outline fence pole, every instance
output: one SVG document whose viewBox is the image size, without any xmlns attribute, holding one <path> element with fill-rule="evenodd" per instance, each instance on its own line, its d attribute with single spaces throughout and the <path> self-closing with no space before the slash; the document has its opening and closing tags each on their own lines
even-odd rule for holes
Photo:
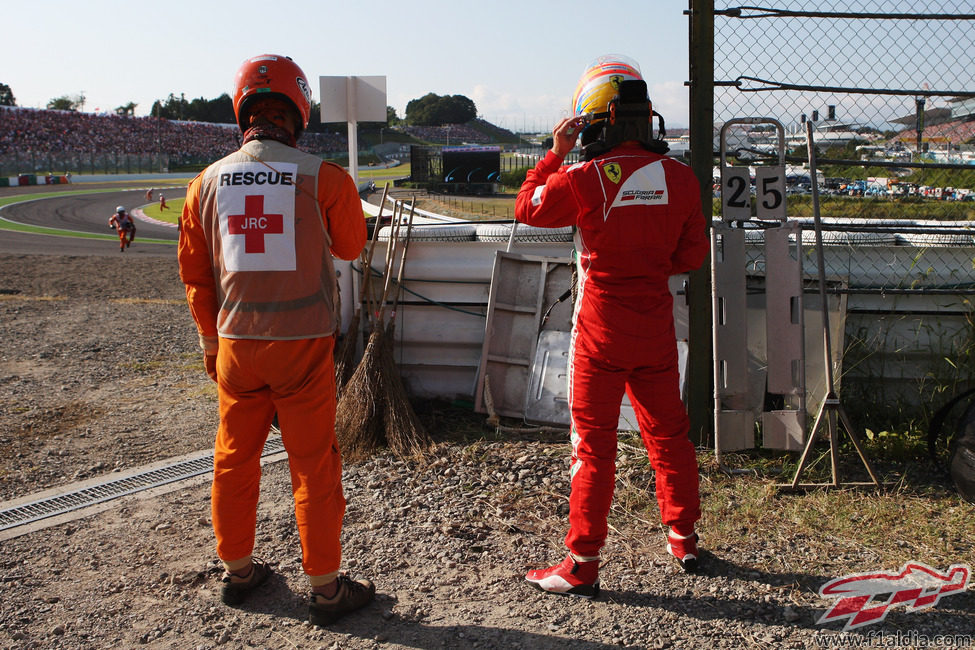
<svg viewBox="0 0 975 650">
<path fill-rule="evenodd" d="M 691 166 L 699 181 L 702 207 L 705 217 L 706 237 L 710 240 L 713 151 L 714 98 L 714 0 L 689 0 L 690 154 Z M 710 263 L 704 263 L 701 268 L 690 273 L 686 297 L 689 305 L 688 322 L 689 349 L 685 382 L 685 392 L 690 422 L 690 439 L 697 445 L 704 445 L 710 439 L 713 422 L 711 308 Z"/>
</svg>

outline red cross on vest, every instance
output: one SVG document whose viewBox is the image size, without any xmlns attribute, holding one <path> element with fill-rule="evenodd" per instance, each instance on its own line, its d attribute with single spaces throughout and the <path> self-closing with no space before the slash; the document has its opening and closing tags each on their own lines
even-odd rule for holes
<svg viewBox="0 0 975 650">
<path fill-rule="evenodd" d="M 245 253 L 265 253 L 264 234 L 283 234 L 283 214 L 264 214 L 264 195 L 247 195 L 245 199 L 245 214 L 228 215 L 228 233 L 234 235 L 245 235 Z"/>
</svg>

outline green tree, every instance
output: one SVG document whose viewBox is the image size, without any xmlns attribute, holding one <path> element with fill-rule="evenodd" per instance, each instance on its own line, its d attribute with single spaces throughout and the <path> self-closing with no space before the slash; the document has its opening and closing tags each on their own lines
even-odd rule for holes
<svg viewBox="0 0 975 650">
<path fill-rule="evenodd" d="M 127 105 L 120 106 L 115 109 L 115 114 L 122 116 L 134 116 L 134 112 L 137 105 L 137 103 L 130 101 Z"/>
<path fill-rule="evenodd" d="M 79 94 L 78 96 L 72 97 L 65 95 L 51 99 L 47 104 L 46 108 L 54 110 L 79 111 L 77 110 L 84 105 L 86 99 L 83 94 Z"/>
<path fill-rule="evenodd" d="M 412 100 L 406 105 L 406 120 L 409 124 L 422 126 L 432 124 L 432 119 L 433 106 L 439 101 L 440 97 L 433 93 L 430 93 L 420 98 Z"/>
<path fill-rule="evenodd" d="M 11 89 L 7 84 L 0 83 L 0 105 L 5 106 L 16 106 L 16 101 Z"/>
<path fill-rule="evenodd" d="M 200 97 L 187 102 L 184 92 L 177 96 L 171 92 L 165 100 L 156 100 L 150 110 L 150 116 L 174 120 L 183 120 L 227 124 L 232 124 L 236 122 L 231 98 L 226 92 L 213 99 Z"/>
<path fill-rule="evenodd" d="M 387 106 L 387 125 L 392 126 L 400 124 L 403 121 L 397 116 L 395 108 L 391 106 Z"/>
<path fill-rule="evenodd" d="M 440 126 L 446 124 L 459 124 L 468 122 L 476 117 L 477 113 L 475 103 L 463 95 L 440 96 L 429 92 L 426 96 L 408 102 L 406 109 L 406 122 L 411 125 L 424 126 Z"/>
<path fill-rule="evenodd" d="M 185 95 L 181 93 L 178 98 L 171 92 L 164 103 L 159 100 L 155 100 L 149 114 L 154 117 L 159 117 L 172 120 L 184 120 L 188 111 L 188 103 L 185 99 Z"/>
<path fill-rule="evenodd" d="M 311 101 L 309 124 L 306 130 L 310 132 L 323 133 L 339 133 L 343 134 L 347 132 L 347 125 L 345 122 L 339 123 L 325 123 L 321 122 L 321 106 L 319 102 Z"/>
<path fill-rule="evenodd" d="M 184 119 L 214 123 L 235 123 L 232 99 L 225 93 L 216 98 L 208 100 L 202 97 L 192 100 L 186 107 Z"/>
</svg>

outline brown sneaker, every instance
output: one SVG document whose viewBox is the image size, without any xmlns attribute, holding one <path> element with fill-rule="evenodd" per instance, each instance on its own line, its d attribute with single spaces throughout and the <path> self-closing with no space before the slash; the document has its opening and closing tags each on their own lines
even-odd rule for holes
<svg viewBox="0 0 975 650">
<path fill-rule="evenodd" d="M 373 600 L 376 590 L 375 585 L 369 580 L 360 580 L 354 581 L 343 573 L 338 576 L 338 589 L 335 596 L 329 599 L 320 594 L 312 592 L 309 605 L 309 622 L 317 626 L 326 626 L 330 625 L 346 614 L 361 608 L 365 606 Z"/>
<path fill-rule="evenodd" d="M 245 576 L 240 576 L 226 571 L 222 579 L 223 585 L 221 595 L 222 602 L 227 605 L 232 606 L 240 605 L 248 596 L 251 592 L 265 582 L 272 572 L 266 563 L 256 560 L 252 560 L 251 571 Z"/>
</svg>

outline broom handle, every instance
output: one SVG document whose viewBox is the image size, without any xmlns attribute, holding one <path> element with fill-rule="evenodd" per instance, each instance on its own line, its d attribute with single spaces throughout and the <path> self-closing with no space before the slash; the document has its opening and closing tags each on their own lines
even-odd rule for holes
<svg viewBox="0 0 975 650">
<path fill-rule="evenodd" d="M 405 261 L 411 238 L 411 233 L 413 222 L 416 197 L 414 196 L 411 203 L 411 209 L 408 218 L 406 234 L 402 249 L 402 253 L 396 281 L 397 291 L 393 300 L 393 304 L 390 317 L 392 322 L 395 318 L 399 300 L 402 293 L 402 281 L 404 273 Z"/>
<path fill-rule="evenodd" d="M 373 274 L 373 270 L 371 265 L 381 223 L 385 202 L 389 186 L 388 181 L 384 187 L 382 200 L 376 217 L 371 241 L 362 267 L 363 273 L 363 278 L 357 305 L 357 312 L 361 314 L 363 303 L 366 303 L 366 311 L 367 315 L 371 312 L 370 305 L 371 301 L 371 297 L 367 297 L 367 293 L 371 285 L 371 279 Z"/>
<path fill-rule="evenodd" d="M 391 266 L 395 258 L 395 249 L 397 244 L 400 227 L 400 222 L 402 214 L 402 206 L 399 215 L 395 220 L 396 222 L 392 229 L 388 248 L 387 249 L 387 261 L 385 282 L 383 291 L 377 314 L 377 322 L 382 323 L 385 312 L 386 303 L 392 283 L 391 280 L 393 274 Z M 400 202 L 401 207 L 404 202 Z"/>
<path fill-rule="evenodd" d="M 373 320 L 378 316 L 378 297 L 371 291 L 369 297 L 368 311 L 370 319 Z M 389 235 L 392 239 L 396 226 L 396 222 L 398 218 L 397 214 L 399 209 L 399 201 L 394 199 L 394 204 L 392 212 Z M 390 242 L 387 241 L 384 253 L 384 262 L 383 273 L 385 274 L 389 264 L 390 248 L 389 250 Z M 382 275 L 383 281 L 385 281 L 385 275 Z M 379 292 L 382 293 L 382 287 Z"/>
<path fill-rule="evenodd" d="M 359 303 L 359 309 L 364 300 L 369 286 L 372 275 L 372 271 L 371 264 L 377 240 L 389 187 L 388 180 L 384 186 L 384 188 L 381 201 L 375 223 L 372 238 L 368 249 L 363 267 L 363 282 L 360 288 Z"/>
<path fill-rule="evenodd" d="M 403 201 L 397 200 L 394 207 L 393 216 L 390 227 L 390 238 L 385 251 L 384 272 L 389 274 L 389 268 L 393 262 L 394 256 L 395 243 L 398 235 L 404 205 Z"/>
</svg>

